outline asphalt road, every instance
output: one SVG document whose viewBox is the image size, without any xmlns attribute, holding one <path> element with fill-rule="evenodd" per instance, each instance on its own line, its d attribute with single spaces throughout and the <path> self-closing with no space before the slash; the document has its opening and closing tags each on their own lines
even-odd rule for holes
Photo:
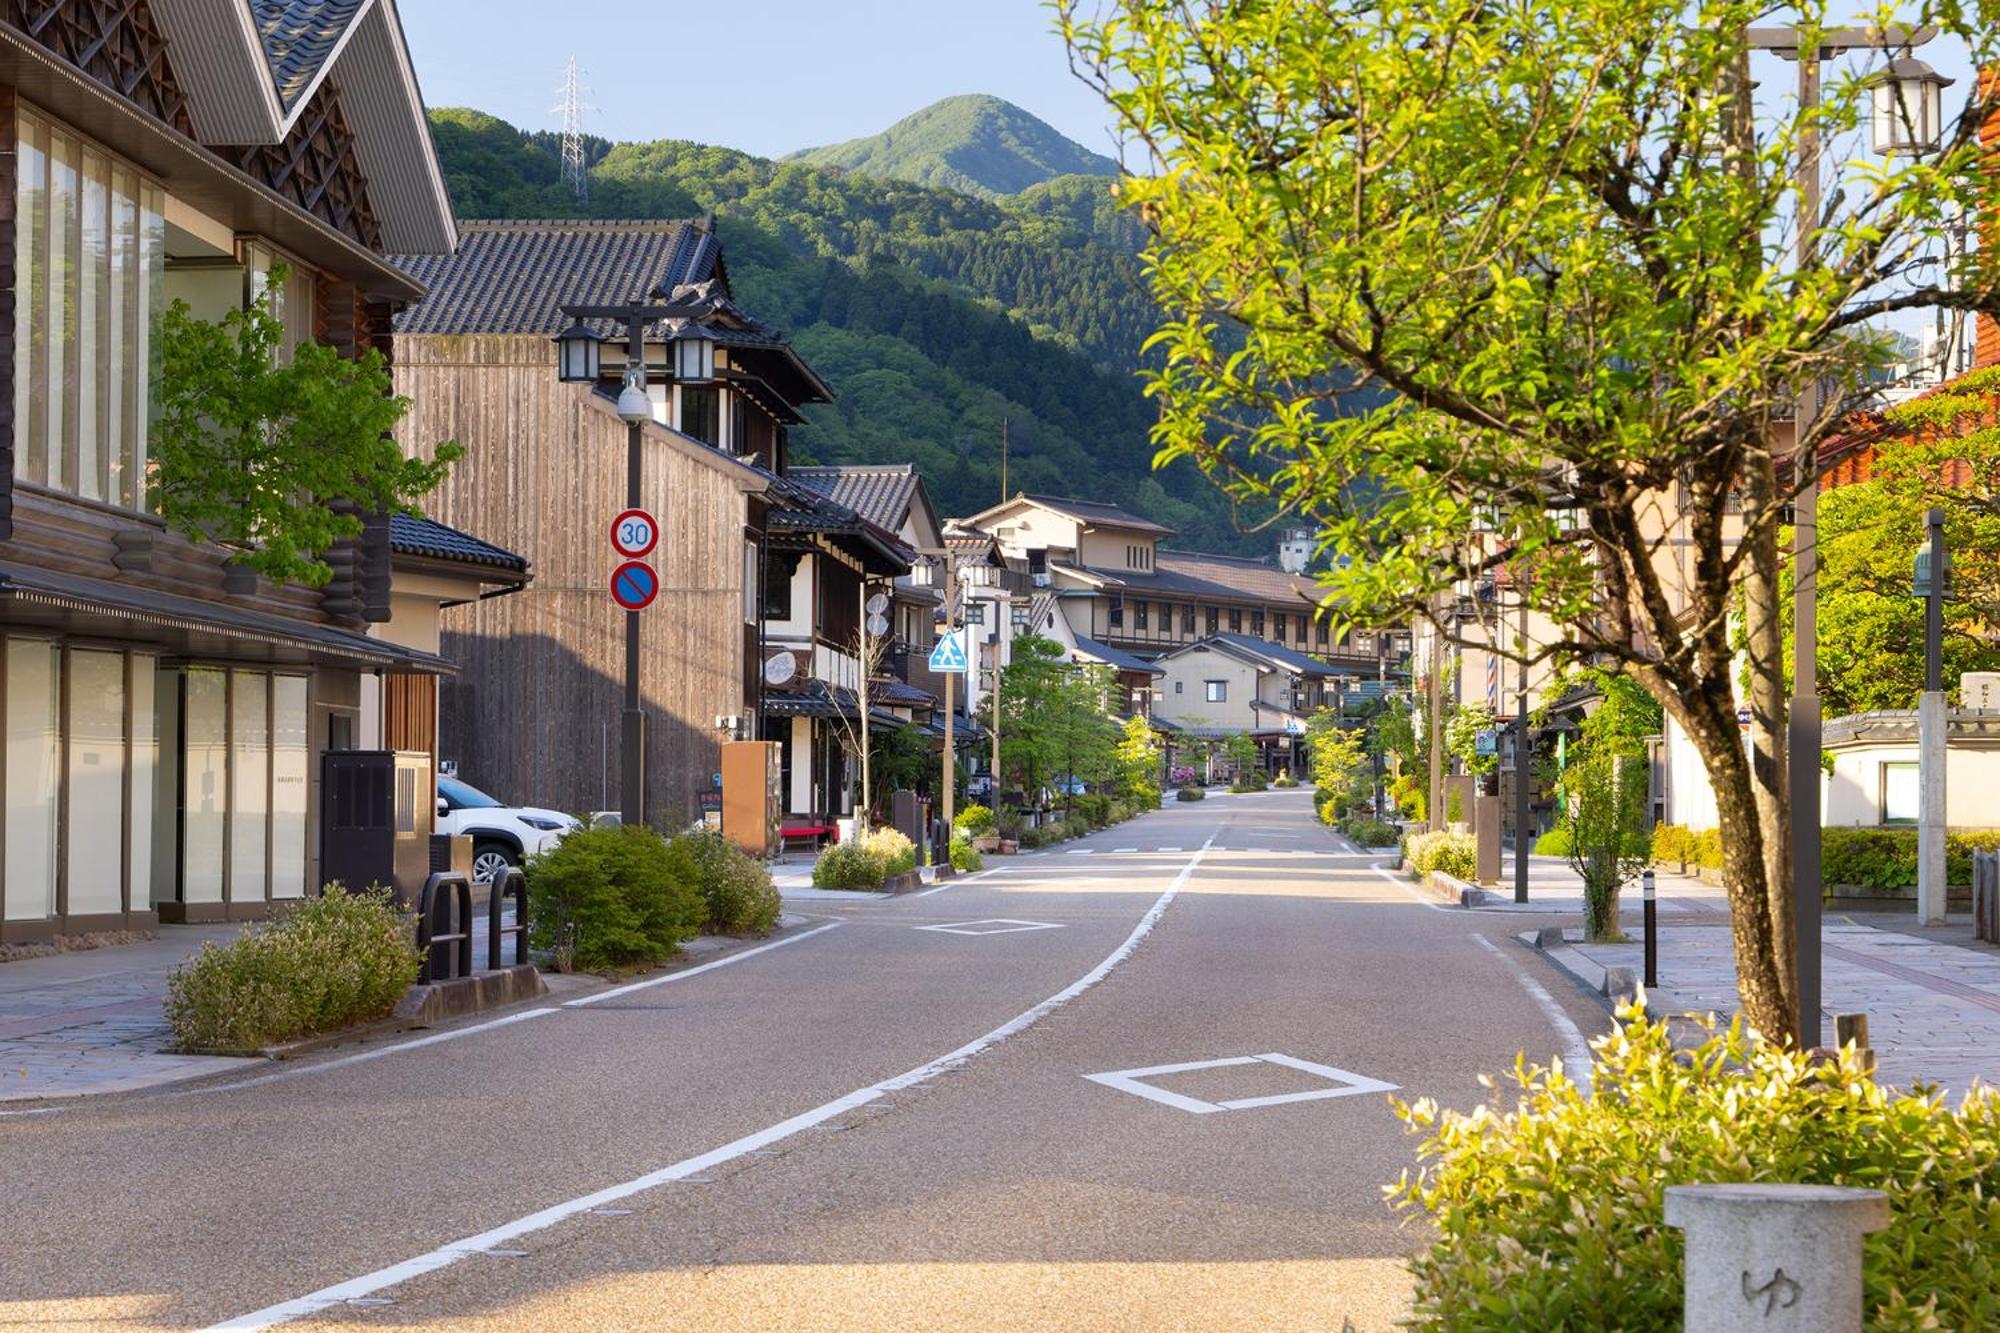
<svg viewBox="0 0 2000 1333">
<path fill-rule="evenodd" d="M 988 874 L 900 899 L 807 904 L 810 919 L 764 945 L 636 986 L 552 1001 L 399 1045 L 337 1051 L 258 1076 L 0 1119 L 0 1328 L 242 1326 L 816 1328 L 1387 1328 L 1407 1298 L 1397 1259 L 1423 1240 L 1384 1206 L 1380 1191 L 1414 1156 L 1382 1087 L 1467 1108 L 1486 1097 L 1476 1076 L 1510 1069 L 1518 1049 L 1543 1059 L 1608 1026 L 1604 1011 L 1510 939 L 1535 920 L 1434 908 L 1313 823 L 1306 792 L 1180 804 L 1058 850 L 999 861 Z"/>
</svg>

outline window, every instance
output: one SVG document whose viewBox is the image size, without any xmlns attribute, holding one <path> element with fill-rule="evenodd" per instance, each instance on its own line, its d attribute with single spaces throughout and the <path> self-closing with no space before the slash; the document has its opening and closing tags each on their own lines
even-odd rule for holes
<svg viewBox="0 0 2000 1333">
<path fill-rule="evenodd" d="M 754 625 L 759 622 L 760 594 L 758 584 L 758 577 L 762 564 L 760 548 L 755 542 L 746 541 L 743 550 L 742 575 L 742 616 L 745 624 Z"/>
<path fill-rule="evenodd" d="M 1219 631 L 1219 609 L 1214 607 L 1210 607 L 1206 609 L 1205 624 L 1207 633 L 1212 635 Z"/>
<path fill-rule="evenodd" d="M 1916 824 L 1919 817 L 1919 765 L 1913 762 L 1884 762 L 1880 766 L 1881 800 L 1881 823 L 1886 824 Z"/>
<path fill-rule="evenodd" d="M 1307 634 L 1307 622 L 1308 618 L 1305 614 L 1301 614 L 1296 617 L 1296 631 L 1295 636 L 1296 642 L 1302 644 L 1306 642 Z"/>
<path fill-rule="evenodd" d="M 55 911 L 56 820 L 60 755 L 59 749 L 57 648 L 49 641 L 8 638 L 5 642 L 6 737 L 5 776 L 7 796 L 5 815 L 4 862 L 5 917 L 10 920 L 49 918 Z"/>
<path fill-rule="evenodd" d="M 1286 613 L 1275 613 L 1273 619 L 1273 637 L 1274 641 L 1282 643 L 1286 635 L 1287 623 Z"/>
<path fill-rule="evenodd" d="M 1325 648 L 1329 642 L 1329 628 L 1326 621 L 1322 620 L 1316 624 L 1316 642 L 1321 648 Z"/>
<path fill-rule="evenodd" d="M 282 263 L 287 267 L 286 281 L 272 295 L 272 313 L 282 327 L 283 333 L 277 360 L 288 364 L 299 344 L 313 340 L 315 320 L 315 284 L 310 270 L 258 243 L 252 242 L 242 246 L 248 282 L 247 300 L 261 300 L 270 289 L 269 272 L 274 265 Z"/>
<path fill-rule="evenodd" d="M 1227 684 L 1226 680 L 1205 680 L 1206 701 L 1210 703 L 1219 703 L 1226 702 L 1226 696 Z"/>
<path fill-rule="evenodd" d="M 1191 635 L 1195 632 L 1196 620 L 1196 609 L 1190 605 L 1183 608 L 1181 614 L 1181 633 Z"/>
<path fill-rule="evenodd" d="M 1352 646 L 1357 653 L 1372 653 L 1374 649 L 1374 636 L 1369 633 L 1356 633 L 1352 638 Z"/>
<path fill-rule="evenodd" d="M 1124 612 L 1122 598 L 1114 597 L 1111 601 L 1108 616 L 1108 624 L 1113 627 L 1122 627 L 1124 618 Z"/>
<path fill-rule="evenodd" d="M 1149 604 L 1142 600 L 1137 602 L 1135 608 L 1136 616 L 1135 629 L 1144 630 L 1149 629 Z"/>
<path fill-rule="evenodd" d="M 728 445 L 730 452 L 741 457 L 749 452 L 748 429 L 750 410 L 747 398 L 738 392 L 727 395 Z"/>
<path fill-rule="evenodd" d="M 986 622 L 986 602 L 968 599 L 965 604 L 965 619 L 968 624 L 974 624 L 984 626 Z M 1143 617 L 1141 622 L 1143 626 Z"/>
<path fill-rule="evenodd" d="M 679 431 L 709 444 L 719 444 L 721 440 L 719 421 L 719 392 L 714 385 L 681 385 L 678 389 L 680 404 Z"/>
<path fill-rule="evenodd" d="M 787 621 L 793 618 L 793 582 L 803 556 L 800 552 L 770 551 L 766 555 L 763 596 L 764 616 L 767 620 Z"/>
<path fill-rule="evenodd" d="M 19 115 L 16 200 L 15 415 L 17 476 L 86 498 L 137 509 L 143 506 L 155 354 L 151 330 L 163 304 L 165 222 L 160 188 L 82 139 L 23 108 Z"/>
<path fill-rule="evenodd" d="M 1174 683 L 1174 693 L 1178 695 L 1183 693 L 1184 682 L 1177 680 Z"/>
<path fill-rule="evenodd" d="M 1228 621 L 1230 633 L 1240 633 L 1242 629 L 1242 612 L 1237 609 L 1230 609 Z"/>
<path fill-rule="evenodd" d="M 1254 636 L 1263 637 L 1265 629 L 1265 612 L 1258 610 L 1251 613 L 1251 632 Z"/>
</svg>

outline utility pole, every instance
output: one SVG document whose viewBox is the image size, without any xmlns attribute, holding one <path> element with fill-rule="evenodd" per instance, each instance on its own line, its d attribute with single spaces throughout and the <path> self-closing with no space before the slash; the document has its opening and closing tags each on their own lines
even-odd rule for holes
<svg viewBox="0 0 2000 1333">
<path fill-rule="evenodd" d="M 993 654 L 990 718 L 991 742 L 991 767 L 993 786 L 989 798 L 996 813 L 999 809 L 1001 781 L 1001 742 L 1000 735 L 1002 650 L 1003 646 L 1001 636 L 1005 626 L 996 626 Z M 1001 612 L 1002 603 L 996 603 L 996 618 Z"/>
<path fill-rule="evenodd" d="M 944 708 L 945 714 L 942 762 L 942 808 L 944 822 L 948 830 L 952 825 L 955 811 L 955 672 L 945 672 Z M 948 636 L 955 634 L 956 592 L 955 562 L 948 549 L 943 555 L 945 632 Z"/>
<path fill-rule="evenodd" d="M 1948 567 L 1942 509 L 1932 508 L 1927 513 L 1928 544 L 1917 563 L 1917 590 L 1925 599 L 1925 685 L 1919 708 L 1919 778 L 1918 905 L 1919 925 L 1944 924 L 1947 912 L 1946 863 L 1946 811 L 1948 748 L 1948 721 L 1942 679 L 1942 617 Z"/>
<path fill-rule="evenodd" d="M 873 636 L 868 631 L 868 580 L 864 577 L 859 581 L 858 600 L 857 643 L 859 647 L 857 705 L 860 716 L 860 734 L 862 793 L 861 820 L 867 820 L 872 809 L 871 794 L 870 724 L 868 694 Z"/>
<path fill-rule="evenodd" d="M 1516 845 L 1514 898 L 1517 903 L 1529 902 L 1529 856 L 1531 848 L 1530 754 L 1528 728 L 1528 605 L 1526 585 L 1520 584 L 1519 628 L 1518 693 L 1515 744 Z"/>
<path fill-rule="evenodd" d="M 1008 497 L 1009 436 L 1008 427 L 1008 419 L 1003 416 L 1002 425 L 1001 491 L 1000 496 L 1000 502 L 1004 503 Z"/>
<path fill-rule="evenodd" d="M 1441 616 L 1433 622 L 1432 647 L 1429 669 L 1428 766 L 1428 792 L 1425 824 L 1430 831 L 1437 831 L 1445 826 L 1442 723 L 1443 701 L 1442 657 L 1444 644 Z"/>
</svg>

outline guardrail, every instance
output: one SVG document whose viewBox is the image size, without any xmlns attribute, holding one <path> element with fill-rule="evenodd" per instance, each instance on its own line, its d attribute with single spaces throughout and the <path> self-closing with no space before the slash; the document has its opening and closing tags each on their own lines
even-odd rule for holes
<svg viewBox="0 0 2000 1333">
<path fill-rule="evenodd" d="M 437 871 L 430 874 L 419 894 L 416 927 L 416 942 L 421 958 L 418 984 L 432 984 L 472 974 L 471 889 L 469 878 L 455 871 Z"/>
<path fill-rule="evenodd" d="M 520 867 L 511 866 L 489 880 L 488 921 L 488 970 L 497 970 L 503 967 L 503 937 L 510 934 L 514 936 L 514 966 L 528 962 L 529 917 L 526 875 Z M 515 901 L 515 925 L 503 926 L 504 904 L 510 895 Z"/>
</svg>

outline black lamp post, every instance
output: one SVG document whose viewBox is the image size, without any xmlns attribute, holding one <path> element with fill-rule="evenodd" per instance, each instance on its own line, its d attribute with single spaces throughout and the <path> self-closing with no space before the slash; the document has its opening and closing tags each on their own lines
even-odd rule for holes
<svg viewBox="0 0 2000 1333">
<path fill-rule="evenodd" d="M 627 364 L 616 408 L 628 427 L 627 508 L 642 508 L 642 427 L 652 416 L 645 356 L 645 332 L 647 325 L 668 320 L 697 320 L 710 313 L 711 306 L 643 303 L 561 306 L 562 314 L 577 322 L 557 337 L 559 378 L 565 382 L 596 383 L 601 373 L 601 339 L 585 322 L 595 320 L 622 322 L 627 327 Z M 639 611 L 627 611 L 626 620 L 624 709 L 621 730 L 621 820 L 638 826 L 648 820 L 645 774 L 646 722 L 641 700 Z M 685 384 L 713 378 L 713 341 L 703 336 L 673 338 L 675 379 Z"/>
</svg>

